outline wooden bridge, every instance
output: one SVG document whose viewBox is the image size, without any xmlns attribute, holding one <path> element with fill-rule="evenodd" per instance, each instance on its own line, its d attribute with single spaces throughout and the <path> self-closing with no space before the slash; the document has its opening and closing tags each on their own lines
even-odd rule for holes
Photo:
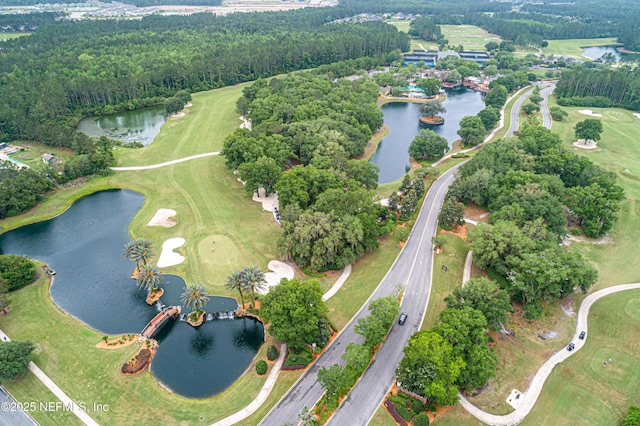
<svg viewBox="0 0 640 426">
<path fill-rule="evenodd" d="M 165 308 L 152 319 L 145 327 L 140 334 L 143 338 L 152 338 L 167 320 L 171 318 L 175 318 L 179 316 L 181 312 L 181 306 L 170 306 Z"/>
</svg>

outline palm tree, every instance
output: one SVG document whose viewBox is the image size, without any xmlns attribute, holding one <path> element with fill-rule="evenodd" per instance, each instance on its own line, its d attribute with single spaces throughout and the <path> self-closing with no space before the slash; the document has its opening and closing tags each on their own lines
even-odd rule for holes
<svg viewBox="0 0 640 426">
<path fill-rule="evenodd" d="M 236 270 L 231 273 L 227 278 L 226 283 L 226 287 L 231 290 L 237 290 L 240 295 L 242 304 L 242 308 L 244 309 L 243 286 L 243 278 L 241 272 Z"/>
<path fill-rule="evenodd" d="M 255 290 L 261 291 L 266 290 L 267 287 L 264 273 L 257 265 L 253 265 L 249 267 L 244 267 L 240 274 L 241 274 L 241 279 L 243 283 L 243 287 L 251 290 L 252 296 L 251 306 L 253 307 L 255 298 Z"/>
<path fill-rule="evenodd" d="M 124 245 L 121 253 L 123 257 L 130 260 L 135 263 L 137 271 L 138 269 L 139 271 L 141 263 L 143 265 L 147 264 L 148 260 L 154 255 L 152 244 L 147 240 L 143 238 L 138 238 L 138 239 L 129 241 Z"/>
<path fill-rule="evenodd" d="M 135 240 L 137 249 L 137 253 L 139 260 L 141 264 L 146 265 L 149 259 L 155 255 L 153 251 L 153 247 L 151 242 L 143 238 L 139 238 Z"/>
<path fill-rule="evenodd" d="M 209 300 L 209 296 L 206 289 L 202 284 L 198 283 L 192 283 L 185 287 L 185 291 L 181 294 L 181 303 L 188 308 L 193 310 L 197 313 L 201 312 L 208 301 Z"/>
<path fill-rule="evenodd" d="M 438 101 L 437 100 L 433 101 L 429 101 L 424 103 L 420 106 L 420 110 L 422 114 L 429 117 L 433 117 L 437 114 L 446 112 L 446 108 Z"/>
<path fill-rule="evenodd" d="M 162 275 L 158 268 L 153 264 L 145 264 L 140 267 L 139 272 L 136 279 L 137 280 L 137 284 L 140 289 L 146 289 L 150 295 L 158 289 L 160 284 L 162 281 Z"/>
</svg>

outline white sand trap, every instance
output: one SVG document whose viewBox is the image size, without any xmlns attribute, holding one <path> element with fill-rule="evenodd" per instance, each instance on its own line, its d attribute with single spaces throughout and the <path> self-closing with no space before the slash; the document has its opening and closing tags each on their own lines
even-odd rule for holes
<svg viewBox="0 0 640 426">
<path fill-rule="evenodd" d="M 596 117 L 601 118 L 602 116 L 602 114 L 597 113 L 593 113 L 593 111 L 591 110 L 579 110 L 578 112 L 581 114 L 593 117 Z"/>
<path fill-rule="evenodd" d="M 269 261 L 268 268 L 269 270 L 274 271 L 265 273 L 265 279 L 268 286 L 264 292 L 261 292 L 261 294 L 267 294 L 270 288 L 275 286 L 279 284 L 282 278 L 286 278 L 290 280 L 294 278 L 294 269 L 289 265 L 283 262 L 275 260 Z"/>
<path fill-rule="evenodd" d="M 177 224 L 177 220 L 173 218 L 177 214 L 175 210 L 162 208 L 157 210 L 157 211 L 150 221 L 148 222 L 147 226 L 156 226 L 171 227 Z"/>
<path fill-rule="evenodd" d="M 174 252 L 173 250 L 182 246 L 186 242 L 184 238 L 172 238 L 165 241 L 162 247 L 162 251 L 157 263 L 157 267 L 167 267 L 177 265 L 182 263 L 185 261 L 185 257 L 179 254 Z"/>
<path fill-rule="evenodd" d="M 586 144 L 584 139 L 579 139 L 579 140 L 573 143 L 573 146 L 580 149 L 592 150 L 598 148 L 597 144 L 593 141 L 592 140 L 586 141 Z"/>
<path fill-rule="evenodd" d="M 273 211 L 274 206 L 275 207 L 279 208 L 278 198 L 277 194 L 273 193 L 268 196 L 265 196 L 265 192 L 264 188 L 259 188 L 259 196 L 254 192 L 252 199 L 257 202 L 261 203 L 264 210 L 269 211 Z"/>
<path fill-rule="evenodd" d="M 242 122 L 239 127 L 241 128 L 245 128 L 251 131 L 252 129 L 252 123 L 243 116 L 239 117 Z"/>
<path fill-rule="evenodd" d="M 169 118 L 180 118 L 185 116 L 186 114 L 184 112 L 180 111 L 180 112 L 173 114 L 169 115 Z"/>
<path fill-rule="evenodd" d="M 640 119 L 640 113 L 633 113 L 634 116 Z"/>
<path fill-rule="evenodd" d="M 186 103 L 186 105 L 185 103 L 184 108 L 188 108 L 193 106 L 194 105 L 190 102 Z"/>
</svg>

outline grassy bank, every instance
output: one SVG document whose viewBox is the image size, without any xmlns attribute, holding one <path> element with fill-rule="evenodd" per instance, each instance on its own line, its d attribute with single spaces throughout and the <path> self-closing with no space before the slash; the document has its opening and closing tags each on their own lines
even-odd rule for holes
<svg viewBox="0 0 640 426">
<path fill-rule="evenodd" d="M 582 56 L 583 48 L 585 47 L 600 46 L 613 45 L 617 43 L 617 38 L 612 38 L 580 39 L 553 40 L 549 40 L 549 45 L 541 50 L 546 55 L 550 55 L 552 54 L 564 56 L 580 59 L 591 59 Z"/>
<path fill-rule="evenodd" d="M 552 424 L 580 424 L 607 425 L 618 424 L 625 415 L 630 405 L 640 405 L 640 290 L 631 290 L 608 296 L 593 304 L 589 317 L 589 336 L 584 347 L 577 353 L 555 368 L 546 382 L 536 406 L 522 424 L 527 425 Z M 610 358 L 613 361 L 604 368 L 603 363 Z"/>
</svg>

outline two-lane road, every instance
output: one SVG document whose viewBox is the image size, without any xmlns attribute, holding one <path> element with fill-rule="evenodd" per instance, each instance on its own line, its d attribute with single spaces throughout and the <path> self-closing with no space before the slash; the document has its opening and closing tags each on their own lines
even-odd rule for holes
<svg viewBox="0 0 640 426">
<path fill-rule="evenodd" d="M 405 326 L 394 325 L 387 339 L 373 362 L 349 395 L 330 423 L 337 425 L 365 425 L 374 413 L 395 379 L 395 368 L 402 356 L 402 351 L 412 333 L 418 329 L 426 309 L 431 288 L 432 257 L 433 249 L 431 238 L 436 233 L 437 217 L 448 188 L 453 181 L 458 167 L 453 167 L 437 179 L 427 193 L 423 206 L 417 218 L 410 238 L 398 257 L 369 300 L 392 294 L 398 284 L 405 284 L 405 295 L 401 309 L 409 315 Z M 344 364 L 341 357 L 348 342 L 362 343 L 361 337 L 355 333 L 353 328 L 358 319 L 368 315 L 367 302 L 329 347 L 260 423 L 265 426 L 280 426 L 285 423 L 298 424 L 297 415 L 304 406 L 313 407 L 323 394 L 323 390 L 317 382 L 317 373 L 320 367 L 328 367 L 336 363 Z"/>
</svg>

